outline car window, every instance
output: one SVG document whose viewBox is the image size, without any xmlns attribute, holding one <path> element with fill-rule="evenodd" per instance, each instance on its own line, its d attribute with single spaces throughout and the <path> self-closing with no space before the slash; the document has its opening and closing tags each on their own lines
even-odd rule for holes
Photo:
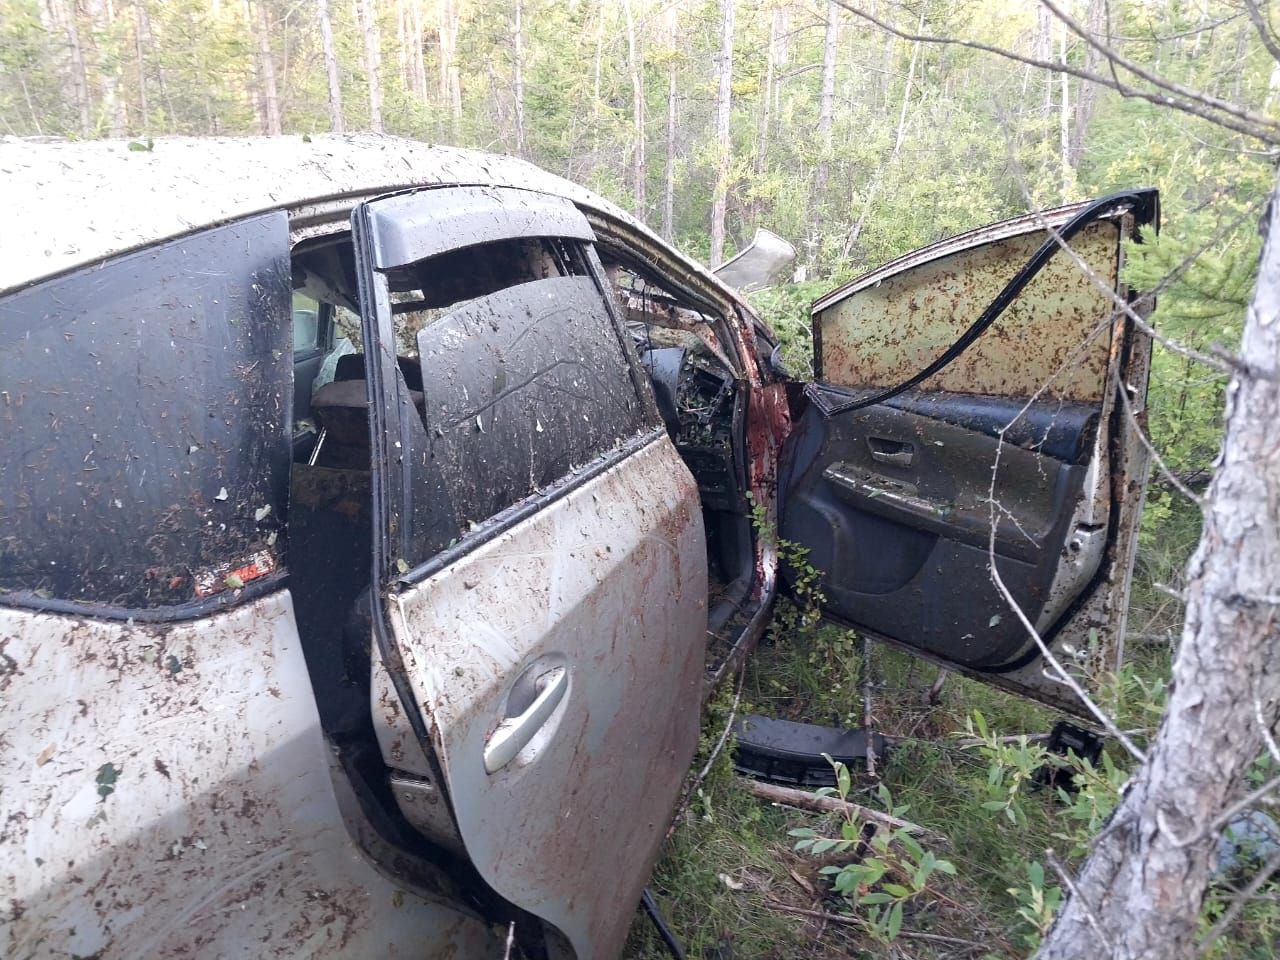
<svg viewBox="0 0 1280 960">
<path fill-rule="evenodd" d="M 292 295 L 293 351 L 295 357 L 310 355 L 322 349 L 322 330 L 319 301 L 315 297 L 294 290 Z"/>
<path fill-rule="evenodd" d="M 436 505 L 435 534 L 420 540 L 424 551 L 439 549 L 442 529 L 457 537 L 581 467 L 657 421 L 632 367 L 622 334 L 588 265 L 589 248 L 574 241 L 523 238 L 496 242 L 447 253 L 388 273 L 400 367 L 422 424 L 426 456 L 439 478 L 443 496 Z"/>
<path fill-rule="evenodd" d="M 16 601 L 56 600 L 89 602 L 116 608 L 156 608 L 235 590 L 277 567 L 276 533 L 286 505 L 291 384 L 287 223 L 283 214 L 268 214 L 183 238 L 38 284 L 0 299 L 0 597 Z"/>
</svg>

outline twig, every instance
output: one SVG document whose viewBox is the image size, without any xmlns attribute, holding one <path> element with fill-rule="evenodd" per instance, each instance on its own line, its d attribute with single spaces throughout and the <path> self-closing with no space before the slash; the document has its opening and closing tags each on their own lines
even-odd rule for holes
<svg viewBox="0 0 1280 960">
<path fill-rule="evenodd" d="M 1280 47 L 1277 43 L 1274 31 L 1264 18 L 1257 4 L 1251 0 L 1243 0 L 1249 18 L 1256 29 L 1264 45 L 1273 58 L 1280 62 Z"/>
<path fill-rule="evenodd" d="M 874 745 L 873 720 L 872 679 L 871 673 L 872 667 L 870 639 L 864 635 L 861 639 L 862 665 L 863 674 L 862 683 L 864 739 L 866 747 L 865 751 L 866 773 L 869 779 L 877 779 L 876 756 Z"/>
<path fill-rule="evenodd" d="M 1142 65 L 1126 57 L 1111 47 L 1099 41 L 1086 31 L 1083 26 L 1052 0 L 1041 0 L 1042 4 L 1047 8 L 1069 29 L 1114 64 L 1158 88 L 1238 118 L 1242 121 L 1264 127 L 1280 128 L 1274 119 L 1247 109 L 1241 106 L 1160 76 Z"/>
<path fill-rule="evenodd" d="M 845 926 L 860 927 L 865 926 L 865 922 L 857 918 L 838 914 L 792 906 L 766 897 L 762 902 L 767 908 L 782 912 L 821 920 Z M 978 942 L 955 937 L 905 930 L 899 930 L 898 937 L 939 943 L 962 947 L 973 950 L 986 950 L 987 946 Z"/>
<path fill-rule="evenodd" d="M 941 845 L 950 845 L 950 839 L 916 824 L 878 810 L 832 796 L 819 796 L 804 790 L 742 778 L 738 778 L 752 795 L 763 800 L 814 812 L 829 813 L 838 813 L 850 818 L 857 818 L 893 829 L 902 829 L 921 836 Z"/>
<path fill-rule="evenodd" d="M 1126 98 L 1136 98 L 1183 112 L 1266 143 L 1275 143 L 1278 139 L 1274 123 L 1268 120 L 1267 125 L 1262 128 L 1228 114 L 1208 112 L 1203 106 L 1203 98 L 1197 97 L 1191 101 L 1133 87 L 1121 81 L 1114 72 L 1115 62 L 1108 58 L 1108 64 L 1112 72 L 1111 77 L 1062 62 L 1045 60 L 1035 57 L 1022 55 L 1000 47 L 966 39 L 909 33 L 844 0 L 832 1 L 857 16 L 902 39 L 917 42 L 965 47 L 1057 73 L 1063 73 L 1100 84 L 1119 93 Z"/>
<path fill-rule="evenodd" d="M 514 942 L 515 926 L 515 922 L 511 921 L 507 933 L 504 955 L 504 960 L 510 960 L 512 954 L 512 950 Z"/>
<path fill-rule="evenodd" d="M 1239 895 L 1234 898 L 1230 907 L 1197 945 L 1197 954 L 1202 953 L 1210 947 L 1216 939 L 1224 933 L 1236 919 L 1246 904 L 1280 867 L 1280 852 L 1275 852 L 1263 865 L 1251 881 Z"/>
</svg>

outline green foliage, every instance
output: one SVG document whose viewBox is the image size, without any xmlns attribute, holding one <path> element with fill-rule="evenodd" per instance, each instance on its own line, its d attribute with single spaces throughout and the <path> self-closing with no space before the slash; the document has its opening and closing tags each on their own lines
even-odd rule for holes
<svg viewBox="0 0 1280 960">
<path fill-rule="evenodd" d="M 841 820 L 838 837 L 826 837 L 810 827 L 792 829 L 788 835 L 796 839 L 794 849 L 818 856 L 858 851 L 858 858 L 843 865 L 826 864 L 819 872 L 830 879 L 833 890 L 843 898 L 851 909 L 862 908 L 857 918 L 868 934 L 881 943 L 890 943 L 897 939 L 902 927 L 905 905 L 929 892 L 929 882 L 936 874 L 956 875 L 955 864 L 938 857 L 919 843 L 909 828 L 887 828 L 850 813 Z M 846 765 L 827 757 L 836 774 L 837 786 L 816 791 L 820 795 L 834 795 L 848 802 L 852 787 L 852 777 Z M 888 787 L 880 783 L 875 796 L 887 813 L 900 819 L 908 812 L 908 805 L 895 805 Z"/>
</svg>

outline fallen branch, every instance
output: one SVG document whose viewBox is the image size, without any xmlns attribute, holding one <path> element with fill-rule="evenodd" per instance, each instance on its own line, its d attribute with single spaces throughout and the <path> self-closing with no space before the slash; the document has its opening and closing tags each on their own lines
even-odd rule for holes
<svg viewBox="0 0 1280 960">
<path fill-rule="evenodd" d="M 793 906 L 774 900 L 766 899 L 762 901 L 767 908 L 777 911 L 822 920 L 840 925 L 858 927 L 864 926 L 863 922 L 853 917 Z M 951 945 L 976 950 L 988 950 L 987 946 L 976 941 L 936 934 L 904 930 L 900 930 L 897 936 L 902 938 L 915 939 Z"/>
<path fill-rule="evenodd" d="M 880 811 L 832 796 L 819 796 L 803 790 L 744 778 L 739 778 L 753 796 L 763 800 L 814 812 L 837 813 L 894 829 L 902 829 L 926 838 L 935 843 L 949 845 L 949 839 L 924 827 Z"/>
</svg>

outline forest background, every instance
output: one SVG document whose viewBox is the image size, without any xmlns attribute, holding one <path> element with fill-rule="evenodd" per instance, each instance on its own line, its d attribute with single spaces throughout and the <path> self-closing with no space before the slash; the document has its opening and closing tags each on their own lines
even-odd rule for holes
<svg viewBox="0 0 1280 960">
<path fill-rule="evenodd" d="M 1028 0 L 0 0 L 0 137 L 127 138 L 133 150 L 164 136 L 377 131 L 521 156 L 616 200 L 679 248 L 714 265 L 748 242 L 756 226 L 767 227 L 796 244 L 799 279 L 753 296 L 784 341 L 789 361 L 802 374 L 810 362 L 807 303 L 824 289 L 906 251 L 1000 218 L 1133 186 L 1161 188 L 1163 229 L 1159 240 L 1129 250 L 1129 279 L 1141 287 L 1163 284 L 1154 322 L 1164 335 L 1195 351 L 1237 344 L 1260 245 L 1256 225 L 1271 184 L 1276 153 L 1246 134 L 1074 76 L 1105 73 L 1100 53 L 1044 6 Z M 936 747 L 972 732 L 975 709 L 996 720 L 1000 734 L 1043 731 L 1051 718 L 952 678 L 947 695 L 927 707 L 883 707 L 885 730 L 926 745 L 907 751 L 883 773 L 898 802 L 911 800 L 917 820 L 950 833 L 958 873 L 904 900 L 908 921 L 886 939 L 884 925 L 832 930 L 823 920 L 828 946 L 814 947 L 812 918 L 771 908 L 778 887 L 822 882 L 796 869 L 786 832 L 795 816 L 759 810 L 728 777 L 709 778 L 656 883 L 678 926 L 695 946 L 735 940 L 739 956 L 829 953 L 831 936 L 894 950 L 909 940 L 913 957 L 944 949 L 933 936 L 981 943 L 999 957 L 1024 953 L 1040 937 L 1055 902 L 1044 844 L 1064 840 L 1052 803 L 1020 797 L 1001 806 L 983 783 L 1000 771 L 1000 788 L 1029 755 L 1010 756 L 983 729 L 979 758 Z M 1276 118 L 1280 106 L 1280 63 L 1266 49 L 1248 7 L 1222 0 L 1071 0 L 1057 4 L 1089 32 L 1135 63 L 1210 95 Z M 1112 702 L 1127 724 L 1154 726 L 1179 625 L 1181 572 L 1199 533 L 1199 512 L 1165 475 L 1154 478 L 1144 519 L 1125 669 Z M 1226 375 L 1157 343 L 1149 398 L 1149 433 L 1173 477 L 1192 491 L 1204 490 L 1220 440 Z M 849 637 L 824 634 L 819 649 L 778 631 L 745 685 L 745 705 L 831 723 L 850 711 L 862 667 Z M 881 701 L 920 704 L 907 689 L 934 679 L 886 652 L 879 655 Z M 1064 68 L 1038 67 L 955 43 L 923 43 L 900 34 L 966 39 Z M 1264 902 L 1251 913 L 1259 945 L 1280 925 Z M 1250 956 L 1252 933 L 1217 939 L 1214 950 Z M 638 929 L 634 949 L 657 950 L 649 934 Z"/>
</svg>

